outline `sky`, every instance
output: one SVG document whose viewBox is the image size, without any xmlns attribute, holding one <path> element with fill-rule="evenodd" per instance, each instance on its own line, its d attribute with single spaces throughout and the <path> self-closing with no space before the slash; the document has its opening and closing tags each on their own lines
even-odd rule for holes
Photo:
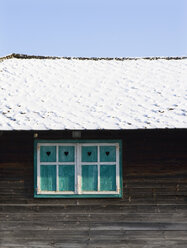
<svg viewBox="0 0 187 248">
<path fill-rule="evenodd" d="M 13 53 L 17 53 L 35 55 L 61 56 L 82 57 L 136 57 L 159 56 L 187 56 L 187 0 L 0 0 L 0 57 Z"/>
</svg>

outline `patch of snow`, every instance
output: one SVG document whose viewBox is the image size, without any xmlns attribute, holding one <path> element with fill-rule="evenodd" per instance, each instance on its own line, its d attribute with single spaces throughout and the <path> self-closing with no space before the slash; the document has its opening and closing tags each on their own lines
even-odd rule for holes
<svg viewBox="0 0 187 248">
<path fill-rule="evenodd" d="M 18 59 L 14 58 L 0 61 L 0 130 L 29 130 L 68 129 L 133 129 L 156 128 L 187 128 L 187 59 L 171 60 L 164 59 L 152 60 L 145 59 L 129 60 L 96 60 L 58 59 L 54 60 L 50 59 Z"/>
</svg>

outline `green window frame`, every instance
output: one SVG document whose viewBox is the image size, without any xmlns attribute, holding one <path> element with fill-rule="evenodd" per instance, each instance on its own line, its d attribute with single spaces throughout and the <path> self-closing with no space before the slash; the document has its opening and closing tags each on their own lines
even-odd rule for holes
<svg viewBox="0 0 187 248">
<path fill-rule="evenodd" d="M 35 140 L 34 147 L 34 197 L 39 198 L 87 198 L 122 197 L 122 144 L 121 140 Z"/>
</svg>

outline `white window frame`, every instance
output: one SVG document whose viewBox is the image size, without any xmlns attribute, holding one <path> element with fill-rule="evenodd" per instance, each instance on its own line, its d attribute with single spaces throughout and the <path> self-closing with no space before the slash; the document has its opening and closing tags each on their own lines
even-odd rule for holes
<svg viewBox="0 0 187 248">
<path fill-rule="evenodd" d="M 37 195 L 73 195 L 77 196 L 84 195 L 119 195 L 120 193 L 120 152 L 119 153 L 120 148 L 119 143 L 113 142 L 107 143 L 101 142 L 103 143 L 97 142 L 99 143 L 93 142 L 94 143 L 86 142 L 80 142 L 82 143 L 76 142 L 73 143 L 69 142 L 54 142 L 56 143 L 50 142 L 38 142 L 37 145 L 37 187 L 36 189 Z M 60 191 L 58 190 L 59 186 L 59 183 L 58 178 L 59 180 L 58 171 L 59 165 L 75 165 L 75 191 Z M 92 165 L 90 164 L 97 165 L 98 167 L 98 191 L 82 191 L 82 165 Z M 115 165 L 116 167 L 116 191 L 100 191 L 100 166 L 102 165 Z M 41 191 L 40 186 L 40 166 L 43 165 L 52 165 L 56 166 L 56 191 Z M 59 155 L 58 157 L 59 151 L 59 146 L 74 146 L 75 152 L 75 161 L 73 162 L 60 162 L 58 161 Z M 55 146 L 56 148 L 56 162 L 40 162 L 40 146 Z M 116 148 L 116 161 L 114 162 L 101 162 L 100 159 L 100 146 L 115 146 Z M 81 162 L 81 155 L 82 157 L 81 148 L 81 147 L 85 146 L 97 146 L 97 162 Z"/>
</svg>

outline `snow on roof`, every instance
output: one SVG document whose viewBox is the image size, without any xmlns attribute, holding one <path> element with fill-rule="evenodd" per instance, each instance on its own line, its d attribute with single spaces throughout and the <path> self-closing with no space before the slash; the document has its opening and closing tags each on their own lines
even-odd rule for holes
<svg viewBox="0 0 187 248">
<path fill-rule="evenodd" d="M 0 130 L 61 130 L 68 129 L 72 130 L 95 129 L 129 129 L 162 128 L 187 128 L 187 58 L 134 58 L 129 59 L 121 58 L 112 59 L 94 58 L 89 59 L 83 58 L 50 58 L 20 55 L 12 55 L 0 59 Z"/>
</svg>

